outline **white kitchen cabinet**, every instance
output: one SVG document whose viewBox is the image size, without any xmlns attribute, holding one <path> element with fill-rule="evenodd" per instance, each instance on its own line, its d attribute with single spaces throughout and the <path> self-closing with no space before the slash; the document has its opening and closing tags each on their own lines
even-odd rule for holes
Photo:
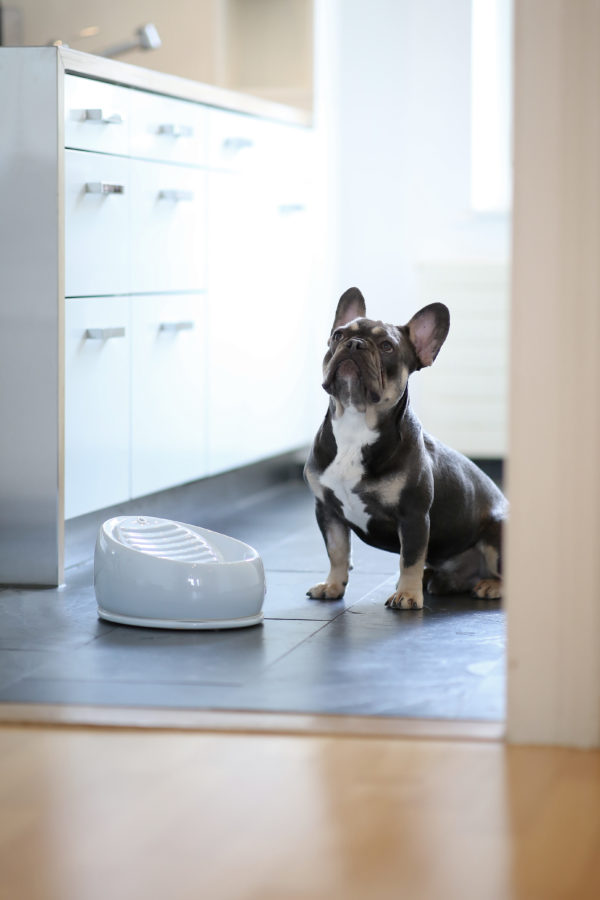
<svg viewBox="0 0 600 900">
<path fill-rule="evenodd" d="M 206 362 L 205 297 L 201 295 L 186 296 L 137 296 L 131 299 L 131 496 L 136 497 L 199 478 L 206 474 Z"/>
<path fill-rule="evenodd" d="M 307 160 L 291 152 L 298 134 L 266 122 L 246 122 L 241 118 L 217 112 L 211 120 L 210 154 L 219 170 L 209 173 L 209 336 L 208 455 L 211 474 L 309 443 L 312 430 L 311 392 L 307 389 L 310 367 L 315 364 L 311 309 L 312 256 L 304 250 L 310 243 L 311 196 L 307 179 L 300 175 L 307 167 Z M 239 149 L 227 153 L 230 144 Z"/>
<path fill-rule="evenodd" d="M 204 171 L 160 163 L 136 160 L 131 162 L 131 284 L 134 293 L 167 292 L 205 289 L 206 237 L 206 175 Z"/>
<path fill-rule="evenodd" d="M 302 193 L 287 202 L 277 203 L 275 213 L 276 219 L 271 253 L 275 263 L 270 272 L 269 295 L 271 299 L 271 308 L 268 313 L 277 330 L 270 352 L 270 366 L 273 372 L 279 373 L 267 395 L 270 399 L 269 419 L 265 424 L 264 441 L 277 452 L 282 452 L 290 446 L 302 446 L 314 432 L 314 398 L 308 384 L 318 374 L 322 352 L 323 334 L 314 335 L 314 320 L 311 314 L 312 269 L 311 260 L 298 253 L 296 248 L 306 246 L 310 241 L 310 200 Z"/>
<path fill-rule="evenodd" d="M 71 517 L 129 499 L 130 493 L 130 315 L 128 298 L 104 298 L 67 299 L 65 321 L 65 517 Z"/>
<path fill-rule="evenodd" d="M 67 299 L 65 322 L 65 514 L 68 518 L 198 478 L 206 474 L 206 437 L 204 296 L 158 296 Z"/>
<path fill-rule="evenodd" d="M 305 392 L 310 309 L 321 301 L 310 288 L 311 232 L 304 169 L 309 168 L 304 114 L 270 103 L 62 48 L 0 48 L 0 193 L 4 201 L 0 227 L 0 269 L 2 273 L 0 353 L 0 409 L 0 583 L 55 584 L 62 580 L 64 519 L 301 446 L 310 440 Z"/>
<path fill-rule="evenodd" d="M 65 228 L 65 293 L 67 297 L 127 294 L 131 288 L 131 219 L 130 215 L 131 171 L 130 160 L 118 156 L 73 150 L 65 150 L 65 188 L 64 192 Z"/>
<path fill-rule="evenodd" d="M 127 154 L 129 149 L 129 120 L 131 92 L 127 88 L 101 81 L 67 74 L 64 78 L 64 147 L 120 155 Z"/>
<path fill-rule="evenodd" d="M 269 393 L 265 393 L 281 374 L 271 371 L 270 362 L 272 342 L 277 336 L 277 326 L 268 313 L 265 298 L 269 297 L 266 284 L 269 252 L 273 239 L 269 200 L 264 197 L 260 184 L 239 174 L 222 172 L 209 174 L 209 204 L 212 214 L 209 235 L 209 257 L 208 330 L 211 338 L 207 350 L 210 376 L 208 399 L 208 456 L 210 473 L 215 473 L 256 460 L 262 454 L 264 421 L 269 415 Z"/>
<path fill-rule="evenodd" d="M 268 168 L 270 161 L 270 145 L 269 141 L 270 123 L 228 111 L 210 109 L 209 114 L 208 139 L 208 164 L 211 169 L 258 173 Z"/>
<path fill-rule="evenodd" d="M 147 92 L 136 92 L 135 103 L 131 105 L 130 120 L 130 154 L 135 157 L 197 166 L 206 165 L 208 130 L 207 126 L 208 108 L 196 104 Z"/>
</svg>

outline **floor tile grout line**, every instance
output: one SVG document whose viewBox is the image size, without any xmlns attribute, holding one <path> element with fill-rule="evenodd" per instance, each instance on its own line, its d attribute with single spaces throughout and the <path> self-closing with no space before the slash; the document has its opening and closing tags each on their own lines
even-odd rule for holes
<svg viewBox="0 0 600 900">
<path fill-rule="evenodd" d="M 258 680 L 277 663 L 279 663 L 293 653 L 318 634 L 325 628 L 358 603 L 366 599 L 383 586 L 387 582 L 396 576 L 390 576 L 369 591 L 356 601 L 342 610 L 331 619 L 324 621 L 322 626 L 303 638 L 300 642 L 267 665 L 265 667 L 258 676 Z M 307 620 L 310 621 L 322 621 L 320 620 Z"/>
<path fill-rule="evenodd" d="M 307 620 L 312 622 L 321 621 L 324 623 L 318 628 L 317 628 L 288 650 L 269 663 L 257 674 L 257 678 L 252 679 L 252 676 L 246 684 L 246 685 L 261 679 L 275 664 L 280 662 L 321 631 L 328 625 L 329 625 L 331 620 L 327 621 L 319 620 Z M 291 620 L 295 622 L 299 620 Z"/>
<path fill-rule="evenodd" d="M 359 603 L 367 600 L 372 595 L 378 591 L 390 580 L 396 580 L 396 575 L 390 575 L 363 595 L 358 599 L 347 606 L 346 606 L 335 616 L 329 621 L 334 621 L 342 615 L 350 610 Z"/>
<path fill-rule="evenodd" d="M 325 625 L 338 616 L 330 618 L 316 618 L 305 616 L 288 616 L 264 615 L 264 621 L 296 622 L 323 622 Z"/>
</svg>

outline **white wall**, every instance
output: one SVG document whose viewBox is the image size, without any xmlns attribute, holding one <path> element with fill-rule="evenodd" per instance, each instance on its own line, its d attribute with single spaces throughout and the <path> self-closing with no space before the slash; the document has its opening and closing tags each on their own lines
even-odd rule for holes
<svg viewBox="0 0 600 900">
<path fill-rule="evenodd" d="M 99 0 L 11 0 L 10 4 L 21 10 L 23 15 L 23 40 L 26 45 L 43 45 L 59 38 L 75 49 L 97 54 L 111 46 L 126 41 L 134 36 L 135 29 L 151 21 L 156 25 L 163 43 L 162 49 L 151 51 L 135 50 L 123 55 L 123 61 L 201 81 L 214 82 L 219 63 L 219 36 L 218 7 L 213 0 L 177 0 L 169 5 L 162 0 L 123 0 L 119 3 Z M 97 34 L 86 38 L 76 37 L 82 29 L 93 25 L 99 29 Z"/>
<path fill-rule="evenodd" d="M 340 94 L 338 108 L 340 139 L 338 162 L 340 202 L 339 291 L 352 284 L 359 285 L 371 303 L 371 313 L 388 320 L 405 321 L 420 304 L 415 267 L 419 261 L 464 260 L 507 260 L 509 255 L 509 223 L 506 218 L 475 216 L 470 208 L 470 0 L 344 0 L 339 5 Z"/>
</svg>

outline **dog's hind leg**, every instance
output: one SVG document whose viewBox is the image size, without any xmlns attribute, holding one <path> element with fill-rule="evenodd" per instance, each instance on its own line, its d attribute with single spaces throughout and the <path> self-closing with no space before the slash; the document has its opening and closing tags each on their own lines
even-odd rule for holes
<svg viewBox="0 0 600 900">
<path fill-rule="evenodd" d="M 481 574 L 482 576 L 472 588 L 473 595 L 482 599 L 500 599 L 502 595 L 502 580 L 499 567 L 500 559 L 500 555 L 498 549 L 487 544 L 482 544 L 477 545 L 484 562 Z"/>
<path fill-rule="evenodd" d="M 436 567 L 428 566 L 425 572 L 424 586 L 426 591 L 431 594 L 438 595 L 465 593 L 471 592 L 482 576 L 482 565 L 481 554 L 475 547 L 445 561 Z"/>
<path fill-rule="evenodd" d="M 430 566 L 425 570 L 424 585 L 425 589 L 429 594 L 439 595 L 463 593 L 471 593 L 479 598 L 490 599 L 498 599 L 501 595 L 502 583 L 499 568 L 499 554 L 497 549 L 486 544 L 480 544 L 434 567 Z"/>
<path fill-rule="evenodd" d="M 473 587 L 472 591 L 475 596 L 484 599 L 500 599 L 502 595 L 501 561 L 502 541 L 502 521 L 493 521 L 488 526 L 484 536 L 477 546 L 483 560 L 483 565 L 480 579 Z"/>
</svg>

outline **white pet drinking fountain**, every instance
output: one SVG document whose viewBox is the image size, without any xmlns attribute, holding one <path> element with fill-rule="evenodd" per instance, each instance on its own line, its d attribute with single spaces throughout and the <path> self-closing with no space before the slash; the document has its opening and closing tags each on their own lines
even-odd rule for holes
<svg viewBox="0 0 600 900">
<path fill-rule="evenodd" d="M 144 516 L 118 516 L 103 522 L 97 537 L 94 562 L 94 581 L 99 617 L 109 621 L 138 626 L 173 629 L 213 629 L 236 628 L 254 625 L 263 620 L 262 608 L 265 592 L 265 579 L 262 561 L 256 550 L 238 540 L 203 528 L 166 519 Z"/>
</svg>

